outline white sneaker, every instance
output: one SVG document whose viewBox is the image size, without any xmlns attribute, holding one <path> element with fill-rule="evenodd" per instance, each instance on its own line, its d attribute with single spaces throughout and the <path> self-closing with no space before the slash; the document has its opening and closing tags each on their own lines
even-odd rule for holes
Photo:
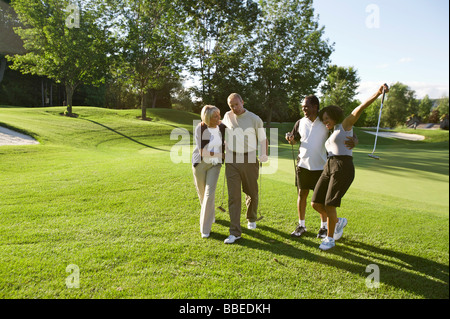
<svg viewBox="0 0 450 319">
<path fill-rule="evenodd" d="M 333 236 L 334 240 L 338 240 L 342 237 L 343 233 L 343 229 L 347 224 L 348 222 L 346 218 L 338 218 L 338 223 L 336 224 L 335 231 Z"/>
<path fill-rule="evenodd" d="M 335 247 L 335 241 L 334 239 L 330 237 L 326 237 L 322 242 L 318 249 L 320 249 L 324 251 L 328 250 L 334 247 Z"/>
<path fill-rule="evenodd" d="M 207 238 L 211 235 L 208 233 L 208 234 L 202 233 L 201 236 L 203 238 Z"/>
<path fill-rule="evenodd" d="M 256 222 L 248 222 L 248 229 L 256 229 L 257 225 L 256 227 Z"/>
<path fill-rule="evenodd" d="M 225 238 L 224 243 L 227 244 L 232 244 L 237 240 L 241 238 L 242 237 L 231 235 L 226 239 Z"/>
</svg>

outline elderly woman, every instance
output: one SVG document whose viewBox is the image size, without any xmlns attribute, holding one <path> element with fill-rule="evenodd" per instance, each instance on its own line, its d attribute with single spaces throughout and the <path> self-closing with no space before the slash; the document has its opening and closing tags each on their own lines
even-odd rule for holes
<svg viewBox="0 0 450 319">
<path fill-rule="evenodd" d="M 355 171 L 353 163 L 352 150 L 347 148 L 343 142 L 353 135 L 353 126 L 367 107 L 371 105 L 381 94 L 390 92 L 388 86 L 385 84 L 378 89 L 376 93 L 363 103 L 357 107 L 345 118 L 341 108 L 333 105 L 323 108 L 319 114 L 319 118 L 332 133 L 325 143 L 328 158 L 323 171 L 315 187 L 313 196 L 311 200 L 315 209 L 325 209 L 327 217 L 328 229 L 327 237 L 324 239 L 319 247 L 322 250 L 329 250 L 335 246 L 335 240 L 340 239 L 343 233 L 343 229 L 347 224 L 347 218 L 337 218 L 337 213 L 336 208 L 340 206 L 342 198 L 352 183 L 355 175 Z"/>
<path fill-rule="evenodd" d="M 217 107 L 210 105 L 205 105 L 201 112 L 201 117 L 202 121 L 196 128 L 194 134 L 195 146 L 192 158 L 194 180 L 201 206 L 200 221 L 200 230 L 202 238 L 209 237 L 215 218 L 215 192 L 224 156 L 225 125 L 221 123 L 220 111 Z"/>
</svg>

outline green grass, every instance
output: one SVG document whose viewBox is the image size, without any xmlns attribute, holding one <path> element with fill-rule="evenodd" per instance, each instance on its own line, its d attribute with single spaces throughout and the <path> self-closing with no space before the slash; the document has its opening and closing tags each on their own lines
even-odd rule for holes
<svg viewBox="0 0 450 319">
<path fill-rule="evenodd" d="M 355 128 L 360 143 L 354 152 L 356 177 L 337 214 L 350 220 L 343 237 L 333 251 L 321 252 L 315 235 L 319 225 L 319 215 L 307 207 L 307 235 L 300 239 L 289 237 L 296 224 L 296 199 L 291 148 L 282 142 L 284 133 L 291 130 L 292 123 L 277 124 L 279 140 L 277 173 L 263 175 L 261 211 L 265 217 L 252 232 L 248 230 L 242 213 L 243 238 L 234 245 L 224 245 L 223 240 L 228 236 L 229 216 L 218 211 L 210 238 L 202 239 L 199 232 L 199 204 L 193 181 L 191 163 L 173 164 L 170 157 L 171 147 L 179 141 L 170 139 L 170 134 L 176 126 L 192 131 L 192 121 L 199 119 L 198 115 L 174 110 L 150 109 L 147 113 L 154 121 L 138 121 L 139 110 L 112 110 L 84 107 L 73 107 L 79 118 L 68 118 L 58 115 L 64 108 L 0 108 L 0 122 L 35 136 L 41 145 L 0 146 L 0 298 L 302 298 L 322 298 L 326 295 L 336 298 L 449 298 L 449 212 L 448 131 L 413 131 L 427 136 L 426 141 L 416 142 L 379 138 L 376 153 L 382 158 L 377 162 L 366 155 L 372 151 L 374 136 Z M 80 289 L 66 288 L 66 266 L 76 264 L 80 270 Z M 377 264 L 380 270 L 380 288 L 366 288 L 366 266 Z M 222 192 L 223 169 L 219 180 L 216 201 L 219 205 Z"/>
</svg>

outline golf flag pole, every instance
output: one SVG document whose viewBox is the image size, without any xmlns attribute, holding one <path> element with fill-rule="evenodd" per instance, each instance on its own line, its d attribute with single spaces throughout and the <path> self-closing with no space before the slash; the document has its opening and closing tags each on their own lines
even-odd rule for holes
<svg viewBox="0 0 450 319">
<path fill-rule="evenodd" d="M 368 155 L 370 157 L 376 159 L 381 159 L 377 156 L 373 155 L 375 151 L 377 142 L 377 140 L 379 129 L 381 118 L 382 111 L 385 95 L 385 89 L 383 85 L 383 91 L 381 104 L 379 113 L 379 117 L 377 127 L 375 138 L 374 147 L 372 153 Z"/>
</svg>

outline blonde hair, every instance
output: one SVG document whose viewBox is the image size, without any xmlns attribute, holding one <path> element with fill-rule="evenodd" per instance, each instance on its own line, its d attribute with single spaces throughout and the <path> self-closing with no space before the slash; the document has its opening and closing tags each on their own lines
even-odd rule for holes
<svg viewBox="0 0 450 319">
<path fill-rule="evenodd" d="M 242 102 L 243 102 L 243 100 L 241 96 L 237 93 L 231 93 L 228 97 L 227 99 L 228 101 L 236 97 Z"/>
<path fill-rule="evenodd" d="M 219 113 L 220 111 L 216 106 L 210 105 L 206 105 L 202 108 L 201 113 L 201 118 L 204 123 L 209 126 L 210 122 L 210 119 L 213 114 L 218 111 Z"/>
</svg>

